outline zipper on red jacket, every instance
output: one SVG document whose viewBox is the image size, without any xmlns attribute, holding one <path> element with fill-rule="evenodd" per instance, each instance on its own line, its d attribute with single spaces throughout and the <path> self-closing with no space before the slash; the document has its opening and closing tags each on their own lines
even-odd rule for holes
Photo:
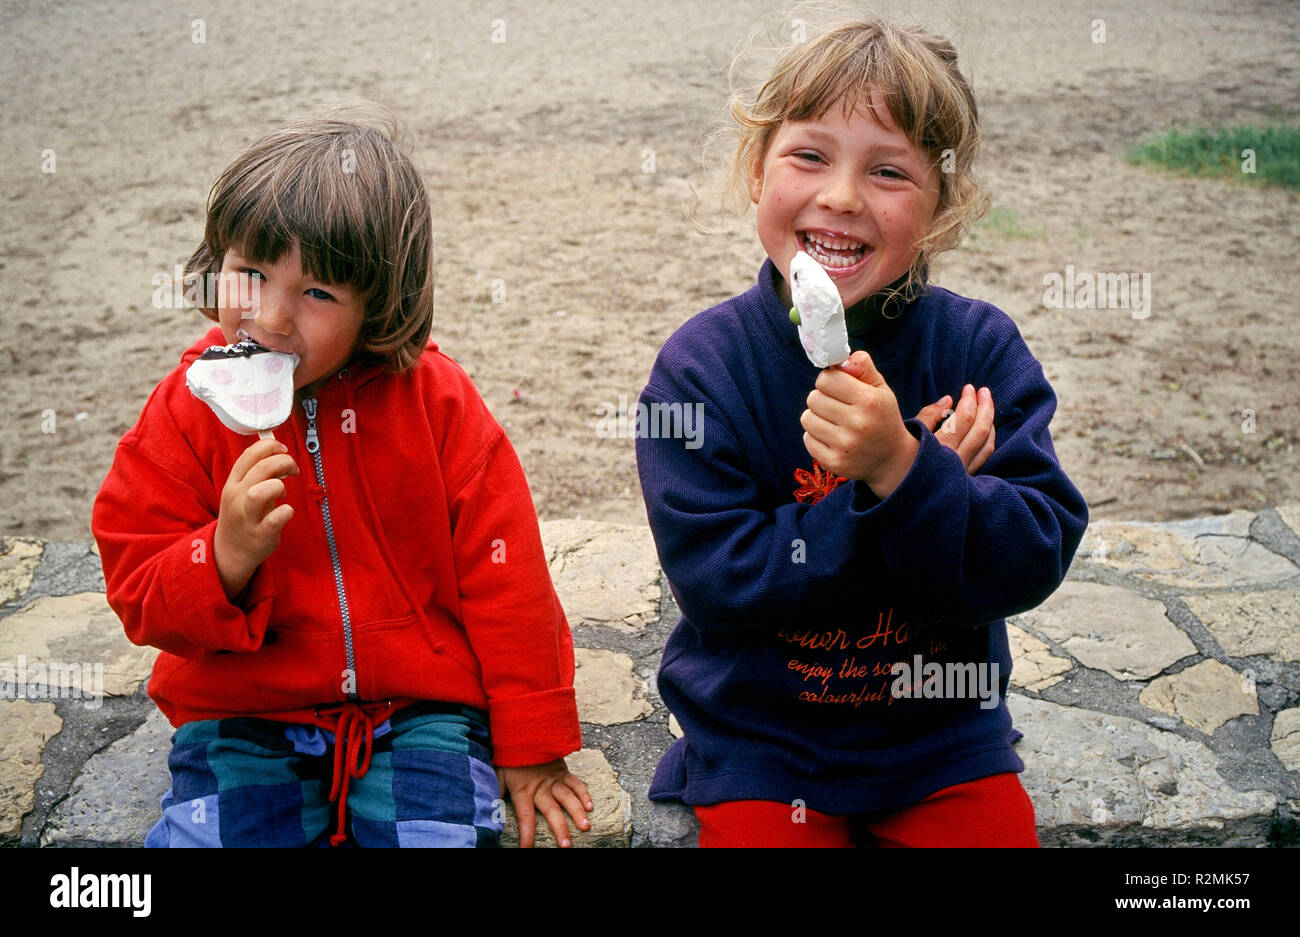
<svg viewBox="0 0 1300 937">
<path fill-rule="evenodd" d="M 358 699 L 354 653 L 349 609 L 345 592 L 341 567 L 329 508 L 328 495 L 326 490 L 320 444 L 316 426 L 317 401 L 314 397 L 301 401 L 307 421 L 306 450 L 313 458 L 316 481 L 322 491 L 321 508 L 339 604 L 343 623 L 347 669 L 353 689 L 348 695 L 350 699 Z"/>
</svg>

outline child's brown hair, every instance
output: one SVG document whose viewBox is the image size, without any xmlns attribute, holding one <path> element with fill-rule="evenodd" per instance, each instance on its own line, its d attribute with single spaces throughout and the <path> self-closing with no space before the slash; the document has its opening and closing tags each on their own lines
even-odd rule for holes
<svg viewBox="0 0 1300 937">
<path fill-rule="evenodd" d="M 365 311 L 357 349 L 380 357 L 396 372 L 413 365 L 426 346 L 432 322 L 434 282 L 431 209 L 423 180 L 405 151 L 405 134 L 393 113 L 379 104 L 333 110 L 319 117 L 298 121 L 260 137 L 221 174 L 209 193 L 204 239 L 186 264 L 186 277 L 215 281 L 225 253 L 232 246 L 254 263 L 273 263 L 297 241 L 305 273 L 326 283 L 351 285 L 364 297 Z M 199 306 L 203 316 L 217 320 L 216 308 Z"/>
<path fill-rule="evenodd" d="M 869 105 L 871 91 L 881 94 L 898 129 L 939 169 L 940 190 L 933 223 L 917 245 L 919 254 L 909 270 L 903 291 L 918 285 L 934 256 L 958 245 L 967 229 L 987 211 L 989 199 L 971 171 L 980 143 L 978 113 L 971 87 L 957 67 L 957 54 L 951 42 L 918 29 L 875 20 L 842 23 L 815 37 L 790 47 L 780 56 L 771 74 L 757 90 L 733 95 L 729 109 L 741 132 L 731 166 L 731 182 L 737 194 L 745 193 L 751 167 L 763 160 L 772 137 L 783 122 L 816 119 L 838 103 L 848 116 L 856 107 L 876 118 Z"/>
</svg>

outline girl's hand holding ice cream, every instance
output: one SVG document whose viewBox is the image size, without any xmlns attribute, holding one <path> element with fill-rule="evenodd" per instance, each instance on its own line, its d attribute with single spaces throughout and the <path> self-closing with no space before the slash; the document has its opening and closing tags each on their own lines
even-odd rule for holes
<svg viewBox="0 0 1300 937">
<path fill-rule="evenodd" d="M 819 376 L 800 421 L 805 430 L 804 443 L 810 454 L 829 472 L 864 482 L 883 499 L 904 479 L 919 449 L 919 443 L 904 427 L 895 397 L 865 351 L 858 351 L 838 367 L 827 368 Z M 956 451 L 968 473 L 974 475 L 995 449 L 994 408 L 990 390 L 966 385 L 954 411 L 948 411 L 952 399 L 947 396 L 925 407 L 916 415 L 935 435 L 942 444 Z"/>
<path fill-rule="evenodd" d="M 865 351 L 857 351 L 837 367 L 828 368 L 819 375 L 801 418 L 805 446 L 816 461 L 834 474 L 865 482 L 879 498 L 886 498 L 905 477 L 915 458 L 920 445 L 904 425 L 895 396 Z"/>
<path fill-rule="evenodd" d="M 258 440 L 243 453 L 233 466 L 223 490 L 213 549 L 218 575 L 228 599 L 232 601 L 245 587 L 259 564 L 269 557 L 279 544 L 282 529 L 293 516 L 293 508 L 289 504 L 276 505 L 276 501 L 286 494 L 283 477 L 299 474 L 299 468 L 283 444 L 272 438 Z"/>
</svg>

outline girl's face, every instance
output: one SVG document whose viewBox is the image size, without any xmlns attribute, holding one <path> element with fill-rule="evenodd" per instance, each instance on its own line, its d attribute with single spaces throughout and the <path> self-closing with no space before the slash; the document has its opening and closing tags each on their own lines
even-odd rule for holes
<svg viewBox="0 0 1300 937">
<path fill-rule="evenodd" d="M 895 125 L 881 97 L 874 92 L 871 100 L 884 125 L 878 124 L 862 105 L 847 119 L 838 103 L 817 119 L 784 123 L 774 133 L 760 165 L 751 166 L 749 189 L 757 210 L 757 231 L 766 252 L 783 276 L 782 298 L 789 305 L 789 264 L 795 253 L 803 249 L 819 262 L 836 283 L 846 308 L 895 281 L 908 270 L 918 253 L 914 246 L 933 221 L 939 195 L 938 171 Z"/>
<path fill-rule="evenodd" d="M 222 263 L 221 276 L 255 279 L 258 283 L 228 283 L 219 304 L 219 323 L 228 344 L 237 341 L 236 334 L 241 327 L 254 340 L 273 350 L 295 354 L 301 358 L 293 380 L 302 397 L 313 397 L 321 385 L 349 361 L 355 350 L 365 311 L 363 300 L 351 286 L 323 283 L 310 278 L 302 268 L 299 245 L 295 243 L 275 264 L 255 264 L 245 259 L 234 246 L 226 251 Z"/>
</svg>

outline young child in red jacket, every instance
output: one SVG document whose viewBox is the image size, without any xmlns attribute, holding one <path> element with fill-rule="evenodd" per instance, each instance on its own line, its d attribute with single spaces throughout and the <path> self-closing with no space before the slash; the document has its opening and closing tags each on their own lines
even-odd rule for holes
<svg viewBox="0 0 1300 937">
<path fill-rule="evenodd" d="M 133 642 L 160 648 L 148 692 L 177 729 L 169 762 L 173 783 L 145 845 L 494 845 L 503 826 L 502 791 L 508 790 L 519 817 L 521 841 L 530 846 L 539 811 L 563 846 L 569 844 L 566 814 L 585 830 L 591 795 L 562 759 L 580 747 L 571 637 L 548 571 L 531 497 L 516 453 L 463 370 L 429 340 L 433 303 L 431 212 L 422 179 L 397 142 L 398 125 L 386 111 L 294 123 L 257 141 L 224 172 L 210 193 L 204 239 L 187 264 L 203 314 L 217 322 L 152 393 L 136 425 L 123 438 L 95 503 L 92 526 L 101 551 L 109 601 Z M 264 440 L 235 433 L 186 387 L 186 370 L 204 349 L 245 338 L 298 357 L 292 416 Z"/>
</svg>

